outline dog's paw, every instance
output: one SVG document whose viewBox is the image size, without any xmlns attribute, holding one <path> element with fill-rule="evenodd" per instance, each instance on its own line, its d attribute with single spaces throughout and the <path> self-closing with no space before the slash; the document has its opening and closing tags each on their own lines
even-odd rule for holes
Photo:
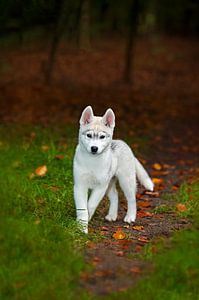
<svg viewBox="0 0 199 300">
<path fill-rule="evenodd" d="M 130 224 L 131 222 L 135 222 L 136 216 L 134 215 L 129 215 L 127 214 L 124 219 L 124 223 L 125 222 Z"/>
<path fill-rule="evenodd" d="M 88 221 L 82 220 L 77 220 L 79 227 L 79 228 L 83 233 L 88 234 Z"/>
<path fill-rule="evenodd" d="M 110 222 L 112 221 L 116 221 L 117 217 L 117 215 L 115 215 L 109 214 L 105 216 L 105 219 Z"/>
</svg>

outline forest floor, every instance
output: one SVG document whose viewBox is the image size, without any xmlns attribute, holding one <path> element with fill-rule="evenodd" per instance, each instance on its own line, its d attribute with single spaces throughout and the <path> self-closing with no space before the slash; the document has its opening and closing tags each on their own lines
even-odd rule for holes
<svg viewBox="0 0 199 300">
<path fill-rule="evenodd" d="M 91 52 L 78 51 L 62 43 L 60 47 L 51 85 L 46 84 L 44 78 L 44 68 L 47 57 L 47 45 L 33 44 L 9 51 L 5 48 L 1 50 L 0 89 L 0 121 L 4 126 L 11 125 L 41 126 L 48 128 L 71 125 L 78 129 L 78 119 L 83 108 L 88 104 L 92 105 L 96 114 L 101 115 L 110 106 L 116 113 L 116 136 L 127 141 L 149 172 L 155 183 L 155 191 L 150 193 L 139 187 L 137 195 L 138 213 L 135 224 L 128 225 L 123 222 L 126 206 L 124 196 L 120 192 L 120 203 L 118 220 L 112 224 L 103 220 L 107 210 L 107 199 L 100 205 L 89 227 L 90 232 L 100 236 L 100 240 L 88 242 L 85 252 L 85 259 L 93 270 L 81 272 L 80 285 L 92 294 L 105 295 L 113 291 L 124 291 L 135 284 L 145 273 L 152 272 L 153 266 L 142 257 L 150 256 L 158 251 L 157 245 L 162 238 L 170 238 L 174 232 L 192 226 L 192 221 L 188 217 L 189 205 L 182 202 L 174 196 L 183 182 L 191 183 L 197 179 L 199 171 L 198 162 L 199 145 L 198 140 L 198 105 L 199 93 L 198 62 L 199 44 L 197 40 L 162 37 L 155 37 L 138 40 L 135 51 L 133 82 L 129 85 L 121 80 L 124 61 L 122 41 L 107 41 L 95 42 Z M 187 192 L 191 198 L 191 191 Z"/>
</svg>

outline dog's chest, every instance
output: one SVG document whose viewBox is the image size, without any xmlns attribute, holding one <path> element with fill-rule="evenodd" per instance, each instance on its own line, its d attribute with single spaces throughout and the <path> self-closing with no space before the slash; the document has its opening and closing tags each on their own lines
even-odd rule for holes
<svg viewBox="0 0 199 300">
<path fill-rule="evenodd" d="M 87 163 L 81 170 L 82 176 L 82 178 L 88 186 L 89 188 L 93 188 L 99 185 L 105 185 L 111 178 L 111 166 L 109 163 L 108 166 L 103 164 L 98 164 L 96 165 Z"/>
</svg>

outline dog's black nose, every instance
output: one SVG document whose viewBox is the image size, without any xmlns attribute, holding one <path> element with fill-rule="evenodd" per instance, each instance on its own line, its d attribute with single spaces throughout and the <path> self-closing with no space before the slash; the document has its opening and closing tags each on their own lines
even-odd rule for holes
<svg viewBox="0 0 199 300">
<path fill-rule="evenodd" d="M 94 146 L 91 147 L 91 152 L 93 153 L 97 153 L 98 149 L 98 147 Z"/>
</svg>

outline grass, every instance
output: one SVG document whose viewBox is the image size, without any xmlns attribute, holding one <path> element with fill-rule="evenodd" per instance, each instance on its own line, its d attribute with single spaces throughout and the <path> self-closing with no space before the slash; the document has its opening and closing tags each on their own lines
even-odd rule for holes
<svg viewBox="0 0 199 300">
<path fill-rule="evenodd" d="M 79 288 L 78 282 L 80 273 L 88 268 L 83 260 L 83 250 L 88 240 L 96 237 L 91 235 L 86 237 L 80 231 L 75 221 L 75 211 L 73 199 L 72 159 L 76 142 L 76 133 L 73 128 L 55 129 L 9 126 L 1 126 L 0 131 L 0 180 L 1 184 L 0 199 L 1 210 L 0 214 L 0 299 L 89 299 L 93 298 Z M 150 249 L 146 250 L 146 259 L 150 260 L 154 267 L 149 276 L 145 276 L 134 288 L 122 293 L 111 294 L 104 299 L 169 300 L 192 300 L 199 299 L 199 258 L 198 254 L 199 242 L 199 215 L 198 211 L 199 183 L 195 182 L 191 185 L 183 184 L 179 191 L 175 196 L 175 201 L 186 205 L 187 211 L 181 214 L 193 219 L 193 225 L 191 229 L 181 231 L 176 233 L 171 240 L 163 241 L 158 248 L 158 253 L 151 254 Z M 49 170 L 44 177 L 32 175 L 37 167 L 45 164 Z M 63 156 L 56 158 L 57 155 Z"/>
<path fill-rule="evenodd" d="M 70 129 L 66 131 L 61 130 L 56 132 L 39 128 L 35 128 L 33 132 L 31 128 L 22 129 L 3 126 L 0 130 L 0 161 L 1 171 L 0 175 L 1 189 L 0 203 L 1 207 L 0 229 L 0 258 L 0 299 L 67 299 L 80 299 L 78 291 L 78 277 L 81 271 L 86 268 L 82 258 L 82 251 L 87 239 L 79 230 L 75 221 L 75 212 L 73 200 L 72 159 L 75 143 L 74 130 Z M 45 164 L 49 170 L 44 177 L 32 176 L 36 168 Z M 64 155 L 64 159 L 56 159 L 56 155 Z M 42 145 L 46 145 L 50 148 L 43 151 Z"/>
</svg>

